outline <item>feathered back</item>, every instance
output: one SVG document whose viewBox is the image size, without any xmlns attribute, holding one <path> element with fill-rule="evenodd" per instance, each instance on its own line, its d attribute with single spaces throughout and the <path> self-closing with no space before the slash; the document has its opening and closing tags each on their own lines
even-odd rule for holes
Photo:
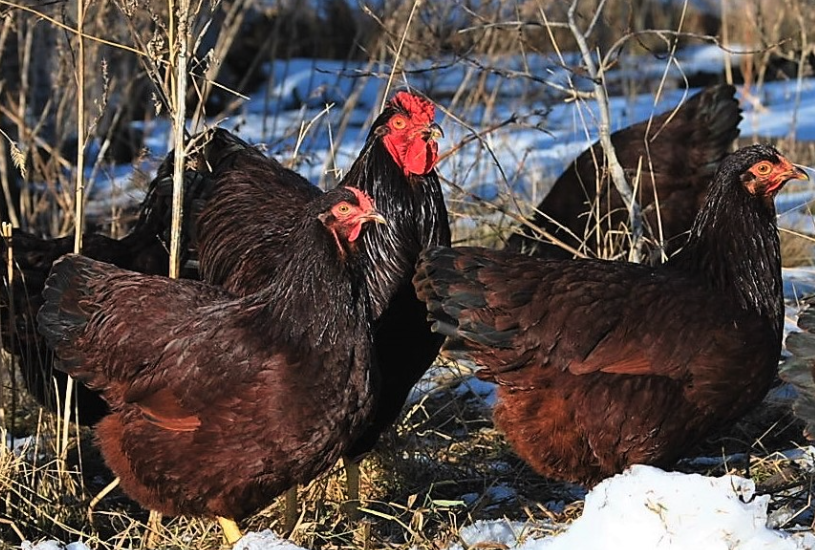
<svg viewBox="0 0 815 550">
<path fill-rule="evenodd" d="M 13 287 L 9 292 L 7 276 L 4 270 L 4 284 L 0 293 L 0 311 L 4 320 L 10 322 L 10 299 L 14 300 L 15 325 L 13 333 L 8 326 L 2 332 L 4 349 L 19 356 L 23 380 L 29 392 L 41 403 L 54 411 L 63 394 L 68 379 L 63 373 L 53 370 L 52 361 L 53 355 L 47 348 L 37 331 L 36 314 L 42 303 L 42 293 L 47 276 L 53 264 L 62 256 L 73 251 L 74 239 L 73 235 L 50 239 L 15 230 L 11 240 L 15 269 Z M 161 166 L 153 179 L 141 204 L 136 222 L 127 235 L 118 240 L 96 233 L 85 234 L 83 241 L 83 255 L 127 269 L 146 274 L 167 275 L 169 266 L 169 248 L 172 214 L 172 155 Z M 198 278 L 195 256 L 194 208 L 197 201 L 204 200 L 209 192 L 209 181 L 196 172 L 186 171 L 184 181 L 185 211 L 182 236 L 182 276 Z M 108 412 L 106 404 L 94 393 L 81 386 L 77 391 L 79 421 L 85 424 L 94 424 Z M 4 239 L 2 245 L 4 257 L 10 252 Z"/>
<path fill-rule="evenodd" d="M 615 131 L 611 137 L 619 161 L 631 186 L 640 177 L 638 198 L 642 207 L 647 237 L 652 240 L 646 251 L 657 251 L 660 238 L 665 241 L 665 250 L 669 255 L 680 246 L 706 196 L 707 188 L 719 163 L 729 151 L 739 134 L 738 127 L 741 117 L 734 86 L 718 85 L 703 90 L 672 110 L 646 121 Z M 629 248 L 624 237 L 627 224 L 627 210 L 609 176 L 602 146 L 597 142 L 570 164 L 538 207 L 530 222 L 588 256 L 597 256 L 613 248 L 624 254 Z M 525 226 L 516 230 L 507 241 L 506 249 L 543 257 L 568 258 L 572 254 L 562 248 L 540 241 L 533 230 Z"/>
</svg>

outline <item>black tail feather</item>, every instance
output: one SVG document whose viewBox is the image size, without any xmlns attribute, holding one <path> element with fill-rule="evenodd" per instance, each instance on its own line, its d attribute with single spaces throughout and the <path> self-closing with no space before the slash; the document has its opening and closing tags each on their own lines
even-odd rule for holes
<svg viewBox="0 0 815 550">
<path fill-rule="evenodd" d="M 432 330 L 447 337 L 443 349 L 446 355 L 461 359 L 478 347 L 497 348 L 511 347 L 517 326 L 498 327 L 495 318 L 489 314 L 489 288 L 479 277 L 481 270 L 487 268 L 491 262 L 489 258 L 466 252 L 460 249 L 438 247 L 426 251 L 421 255 L 413 281 L 418 297 L 426 303 L 429 320 L 433 322 Z"/>
<path fill-rule="evenodd" d="M 38 329 L 48 345 L 60 358 L 59 369 L 68 372 L 82 363 L 82 356 L 71 343 L 83 330 L 94 311 L 88 310 L 87 301 L 82 299 L 89 294 L 87 280 L 95 262 L 81 255 L 67 254 L 54 263 L 42 294 L 44 302 L 37 315 Z"/>
<path fill-rule="evenodd" d="M 216 175 L 223 170 L 230 168 L 231 160 L 237 153 L 253 153 L 262 158 L 267 158 L 259 150 L 230 132 L 220 128 L 216 128 L 208 134 L 208 139 L 204 147 L 203 157 L 208 165 L 207 169 Z"/>
</svg>

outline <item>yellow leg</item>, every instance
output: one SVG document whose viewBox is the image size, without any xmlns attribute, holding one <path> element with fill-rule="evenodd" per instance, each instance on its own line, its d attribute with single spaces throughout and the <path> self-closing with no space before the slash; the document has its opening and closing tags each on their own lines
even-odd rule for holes
<svg viewBox="0 0 815 550">
<path fill-rule="evenodd" d="M 160 535 L 159 536 L 162 518 L 162 513 L 152 510 L 151 510 L 148 517 L 147 530 L 147 534 L 144 545 L 146 548 L 151 549 L 158 547 Z"/>
<path fill-rule="evenodd" d="M 344 508 L 347 515 L 353 521 L 359 519 L 359 498 L 360 476 L 360 468 L 359 463 L 350 459 L 345 456 L 343 463 L 346 472 L 347 490 L 347 502 Z"/>
<path fill-rule="evenodd" d="M 243 536 L 237 524 L 234 520 L 222 517 L 218 517 L 218 521 L 229 544 L 234 544 Z"/>
<path fill-rule="evenodd" d="M 286 532 L 292 531 L 296 526 L 299 516 L 299 507 L 297 491 L 297 486 L 295 485 L 286 492 L 285 499 L 285 520 L 284 528 Z"/>
<path fill-rule="evenodd" d="M 93 521 L 93 511 L 96 505 L 108 494 L 119 485 L 120 479 L 121 478 L 117 477 L 98 493 L 91 501 L 89 505 L 87 513 L 88 519 L 92 524 Z"/>
</svg>

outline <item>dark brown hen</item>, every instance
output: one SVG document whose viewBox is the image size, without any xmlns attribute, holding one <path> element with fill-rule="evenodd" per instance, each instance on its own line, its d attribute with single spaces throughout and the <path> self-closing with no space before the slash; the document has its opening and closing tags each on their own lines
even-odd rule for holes
<svg viewBox="0 0 815 550">
<path fill-rule="evenodd" d="M 447 336 L 445 353 L 481 364 L 480 377 L 498 383 L 498 402 L 493 417 L 519 455 L 542 475 L 590 485 L 635 463 L 669 466 L 710 431 L 736 420 L 764 397 L 777 371 L 783 324 L 782 282 L 774 196 L 789 179 L 807 177 L 772 147 L 755 145 L 737 151 L 722 162 L 684 248 L 665 264 L 654 267 L 607 260 L 544 260 L 510 252 L 471 248 L 433 248 L 422 255 L 414 282 L 434 321 L 434 330 Z"/>
<path fill-rule="evenodd" d="M 15 229 L 10 240 L 2 239 L 3 254 L 6 259 L 11 251 L 14 266 L 13 285 L 9 286 L 7 273 L 3 270 L 3 284 L 0 290 L 0 313 L 4 321 L 3 342 L 4 349 L 18 356 L 23 380 L 28 390 L 38 401 L 52 410 L 56 410 L 57 403 L 64 395 L 64 389 L 68 378 L 64 373 L 54 370 L 52 364 L 53 355 L 37 331 L 36 314 L 42 303 L 41 293 L 52 265 L 58 258 L 74 250 L 74 237 L 46 238 Z M 129 233 L 120 239 L 114 239 L 101 234 L 91 233 L 83 236 L 83 254 L 88 257 L 113 264 L 122 268 L 146 274 L 167 275 L 169 263 L 169 246 L 171 219 L 171 166 L 165 162 L 159 169 L 139 209 L 137 220 Z M 79 386 L 77 396 L 80 423 L 93 425 L 108 412 L 107 404 L 94 392 Z M 185 219 L 185 229 L 182 240 L 182 255 L 183 275 L 196 278 L 194 232 L 189 214 Z M 208 181 L 191 171 L 185 177 L 185 201 L 187 210 L 208 193 Z M 12 304 L 14 314 L 12 327 Z"/>
<path fill-rule="evenodd" d="M 366 221 L 384 222 L 367 195 L 355 189 L 337 188 L 300 207 L 290 230 L 291 260 L 281 265 L 274 283 L 254 294 L 238 299 L 221 288 L 201 282 L 142 275 L 72 254 L 56 262 L 44 289 L 44 303 L 38 315 L 39 329 L 61 360 L 56 366 L 104 395 L 113 412 L 97 425 L 97 437 L 107 464 L 121 479 L 121 487 L 143 506 L 170 515 L 184 514 L 240 520 L 294 484 L 307 482 L 333 464 L 354 437 L 365 427 L 373 405 L 372 372 L 372 304 L 364 275 L 372 267 L 359 237 Z"/>
<path fill-rule="evenodd" d="M 804 434 L 809 440 L 815 440 L 815 306 L 815 296 L 809 296 L 802 301 L 802 309 L 799 314 L 797 325 L 800 331 L 791 333 L 787 336 L 786 347 L 791 356 L 787 358 L 779 368 L 779 377 L 794 386 L 797 392 L 793 407 L 794 414 L 805 423 Z"/>
<path fill-rule="evenodd" d="M 733 86 L 719 85 L 702 90 L 677 107 L 654 118 L 616 131 L 611 137 L 619 161 L 630 185 L 639 179 L 638 194 L 648 239 L 644 251 L 658 261 L 659 243 L 664 243 L 664 251 L 670 255 L 682 245 L 698 211 L 704 203 L 708 185 L 717 167 L 739 135 L 740 111 Z M 608 257 L 611 251 L 624 258 L 630 248 L 626 230 L 628 218 L 627 209 L 610 179 L 602 146 L 598 142 L 577 157 L 557 180 L 529 222 L 563 243 L 589 257 Z M 506 249 L 546 258 L 571 258 L 573 253 L 524 224 L 508 238 Z"/>
<path fill-rule="evenodd" d="M 410 390 L 437 357 L 443 338 L 431 332 L 423 303 L 417 299 L 411 282 L 419 252 L 429 245 L 450 245 L 450 231 L 440 183 L 434 168 L 437 157 L 436 140 L 442 132 L 434 122 L 434 107 L 429 101 L 414 94 L 399 91 L 388 103 L 373 124 L 360 154 L 340 183 L 369 193 L 388 222 L 387 226 L 364 234 L 365 250 L 375 268 L 366 274 L 376 307 L 375 344 L 379 363 L 381 387 L 375 415 L 366 430 L 348 450 L 348 457 L 360 457 L 372 449 L 382 432 L 393 424 L 407 399 Z M 201 214 L 199 226 L 201 268 L 205 279 L 240 295 L 251 293 L 273 281 L 289 244 L 280 224 L 286 220 L 290 206 L 308 200 L 317 190 L 300 176 L 261 154 L 225 131 L 219 129 L 202 152 L 217 182 L 211 198 Z"/>
</svg>

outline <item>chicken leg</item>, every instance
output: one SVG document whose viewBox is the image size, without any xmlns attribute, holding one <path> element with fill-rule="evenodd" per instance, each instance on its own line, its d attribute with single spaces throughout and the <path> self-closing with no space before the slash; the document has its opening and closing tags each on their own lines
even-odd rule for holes
<svg viewBox="0 0 815 550">
<path fill-rule="evenodd" d="M 284 527 L 287 532 L 291 532 L 294 528 L 296 526 L 299 515 L 299 506 L 297 490 L 299 488 L 295 485 L 288 490 L 285 495 L 285 508 Z"/>
<path fill-rule="evenodd" d="M 229 544 L 234 544 L 243 536 L 237 524 L 234 520 L 222 517 L 218 517 L 218 521 Z"/>
<path fill-rule="evenodd" d="M 150 510 L 147 525 L 147 531 L 144 546 L 149 549 L 153 549 L 158 548 L 161 535 L 159 534 L 162 523 L 162 513 L 158 512 L 154 510 Z"/>
<path fill-rule="evenodd" d="M 353 521 L 359 520 L 359 503 L 360 471 L 360 466 L 358 462 L 345 456 L 343 463 L 346 473 L 347 497 L 347 502 L 344 509 L 349 519 Z"/>
</svg>

